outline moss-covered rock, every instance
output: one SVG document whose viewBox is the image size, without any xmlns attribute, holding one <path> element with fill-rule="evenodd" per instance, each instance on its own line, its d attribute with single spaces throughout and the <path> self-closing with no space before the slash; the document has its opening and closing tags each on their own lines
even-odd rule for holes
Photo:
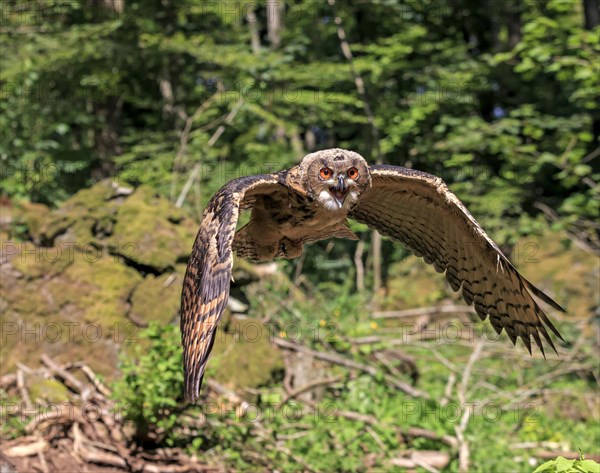
<svg viewBox="0 0 600 473">
<path fill-rule="evenodd" d="M 191 222 L 182 218 L 179 211 L 173 208 L 169 202 L 150 189 L 141 187 L 119 207 L 116 217 L 116 222 L 110 244 L 116 251 L 137 264 L 154 268 L 160 272 L 164 271 L 168 268 L 174 268 L 178 260 L 185 259 L 189 256 L 196 230 Z M 123 252 L 124 245 L 129 245 L 129 251 Z"/>
<path fill-rule="evenodd" d="M 34 377 L 28 377 L 26 384 L 30 397 L 33 402 L 45 402 L 60 403 L 69 401 L 70 395 L 66 386 L 57 380 Z"/>
<path fill-rule="evenodd" d="M 256 319 L 231 317 L 227 331 L 218 330 L 209 366 L 211 370 L 210 375 L 213 379 L 234 389 L 248 387 L 255 388 L 268 383 L 272 378 L 274 372 L 283 368 L 283 361 L 281 353 L 270 341 L 269 327 Z"/>
<path fill-rule="evenodd" d="M 183 271 L 181 267 L 179 272 L 167 273 L 159 276 L 149 275 L 135 288 L 131 298 L 131 309 L 129 313 L 129 318 L 134 322 L 139 325 L 145 326 L 154 321 L 163 324 L 171 322 L 177 315 L 180 303 Z"/>
<path fill-rule="evenodd" d="M 98 244 L 98 239 L 94 232 L 97 222 L 108 219 L 114 219 L 120 200 L 115 198 L 115 189 L 113 181 L 105 180 L 87 189 L 81 190 L 48 215 L 44 224 L 42 234 L 46 240 L 52 242 L 57 238 L 64 242 L 76 242 L 79 246 L 83 247 L 91 243 Z"/>
<path fill-rule="evenodd" d="M 26 279 L 45 278 L 53 277 L 62 272 L 67 266 L 73 262 L 77 251 L 74 245 L 67 245 L 61 244 L 51 247 L 46 247 L 38 246 L 30 242 L 18 243 L 13 243 L 16 252 L 15 257 L 11 260 L 13 267 L 23 275 Z M 11 251 L 13 247 L 11 244 Z"/>
<path fill-rule="evenodd" d="M 114 256 L 104 253 L 96 260 L 85 260 L 83 256 L 79 255 L 72 264 L 68 266 L 61 276 L 50 281 L 47 286 L 57 304 L 61 307 L 71 304 L 85 312 L 84 318 L 86 322 L 100 323 L 108 326 L 117 323 L 123 322 L 129 309 L 129 298 L 137 284 L 143 280 L 142 276 L 134 269 L 123 264 Z"/>
<path fill-rule="evenodd" d="M 517 242 L 512 252 L 511 259 L 522 274 L 539 288 L 546 292 L 566 310 L 570 317 L 583 318 L 588 318 L 600 299 L 600 267 L 598 263 L 598 258 L 579 248 L 564 234 L 547 231 L 542 237 L 536 238 L 532 237 L 524 238 Z"/>
<path fill-rule="evenodd" d="M 176 317 L 185 265 L 197 227 L 166 199 L 143 187 L 132 193 L 116 188 L 113 182 L 103 181 L 74 195 L 60 207 L 51 211 L 42 206 L 25 204 L 9 209 L 18 211 L 19 238 L 30 239 L 23 242 L 17 239 L 3 241 L 4 256 L 9 262 L 0 266 L 1 309 L 5 331 L 0 349 L 3 373 L 12 370 L 18 361 L 35 367 L 41 354 L 46 353 L 60 361 L 84 360 L 95 370 L 109 378 L 114 375 L 119 354 L 128 343 L 135 343 L 138 326 L 134 320 L 144 325 L 151 320 L 167 323 Z"/>
<path fill-rule="evenodd" d="M 424 263 L 420 258 L 409 257 L 401 261 L 391 265 L 388 274 L 388 285 L 382 309 L 389 310 L 399 310 L 411 308 L 431 306 L 445 298 L 452 292 L 448 287 L 447 291 L 444 275 L 437 273 L 433 267 Z"/>
<path fill-rule="evenodd" d="M 17 202 L 11 210 L 12 218 L 12 225 L 15 226 L 24 225 L 26 228 L 28 233 L 34 241 L 39 243 L 42 239 L 42 233 L 51 209 L 42 204 L 27 202 Z"/>
</svg>

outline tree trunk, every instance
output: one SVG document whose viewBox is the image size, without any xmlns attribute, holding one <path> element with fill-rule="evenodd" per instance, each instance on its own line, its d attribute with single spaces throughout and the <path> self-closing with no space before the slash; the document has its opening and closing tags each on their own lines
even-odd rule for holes
<svg viewBox="0 0 600 473">
<path fill-rule="evenodd" d="M 583 0 L 584 14 L 584 22 L 586 30 L 593 30 L 600 22 L 600 12 L 598 0 Z M 592 145 L 592 149 L 599 146 L 600 136 L 600 118 L 597 114 L 593 120 L 592 127 L 592 131 L 594 138 Z"/>
<path fill-rule="evenodd" d="M 284 4 L 281 0 L 266 0 L 267 16 L 267 24 L 268 38 L 273 49 L 277 48 L 279 45 L 281 40 L 280 35 L 282 25 L 281 21 L 282 11 Z"/>
<path fill-rule="evenodd" d="M 110 177 L 114 177 L 115 169 L 114 157 L 121 154 L 122 150 L 119 143 L 120 133 L 121 116 L 123 101 L 122 97 L 109 95 L 98 103 L 94 102 L 91 107 L 95 117 L 104 117 L 103 121 L 98 127 L 93 130 L 94 147 L 99 159 L 98 163 L 93 167 L 91 172 L 93 180 L 99 180 Z M 100 8 L 110 16 L 108 17 L 118 18 L 122 16 L 124 12 L 124 0 L 103 0 L 99 2 Z"/>
<path fill-rule="evenodd" d="M 591 30 L 597 26 L 600 22 L 600 5 L 598 4 L 598 0 L 583 0 L 584 11 L 585 21 L 585 27 L 587 30 Z"/>
<path fill-rule="evenodd" d="M 521 27 L 521 21 L 520 2 L 514 3 L 511 2 L 509 5 L 509 10 L 507 13 L 508 41 L 509 49 L 513 49 L 521 40 L 522 36 Z"/>
<path fill-rule="evenodd" d="M 99 180 L 114 176 L 115 168 L 114 157 L 121 154 L 122 150 L 119 143 L 119 131 L 122 106 L 123 100 L 119 97 L 112 96 L 107 98 L 103 103 L 93 104 L 93 112 L 96 117 L 105 117 L 102 125 L 94 129 L 94 147 L 98 156 L 99 160 L 97 164 L 92 171 L 92 179 Z"/>
<path fill-rule="evenodd" d="M 257 22 L 257 18 L 252 4 L 250 4 L 246 16 L 246 21 L 247 21 L 251 37 L 251 45 L 253 54 L 256 55 L 260 52 L 260 37 Z"/>
</svg>

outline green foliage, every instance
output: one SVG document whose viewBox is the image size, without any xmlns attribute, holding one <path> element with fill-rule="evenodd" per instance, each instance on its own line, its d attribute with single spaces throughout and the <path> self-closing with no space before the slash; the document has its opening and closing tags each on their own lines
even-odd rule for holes
<svg viewBox="0 0 600 473">
<path fill-rule="evenodd" d="M 582 453 L 579 460 L 569 460 L 559 455 L 555 460 L 551 460 L 539 466 L 533 473 L 600 473 L 600 465 L 596 462 L 592 460 L 585 460 Z"/>
<path fill-rule="evenodd" d="M 600 211 L 597 160 L 600 82 L 595 65 L 600 49 L 598 29 L 586 30 L 580 2 L 501 2 L 488 9 L 478 2 L 410 2 L 392 1 L 336 5 L 354 55 L 353 68 L 362 75 L 381 141 L 376 144 L 348 61 L 341 53 L 331 7 L 308 0 L 285 3 L 280 46 L 266 44 L 261 31 L 268 23 L 265 4 L 216 2 L 203 3 L 187 0 L 158 10 L 138 1 L 129 2 L 121 12 L 77 1 L 57 14 L 25 14 L 10 2 L 6 12 L 6 28 L 20 33 L 2 36 L 5 57 L 0 70 L 3 89 L 0 118 L 3 192 L 10 196 L 55 204 L 99 177 L 111 177 L 134 185 L 149 184 L 175 201 L 195 164 L 200 166 L 199 183 L 193 186 L 186 205 L 198 213 L 213 191 L 235 176 L 276 170 L 294 163 L 307 151 L 335 145 L 356 149 L 370 160 L 377 158 L 392 164 L 406 164 L 442 175 L 501 244 L 538 228 L 531 225 L 544 205 L 556 211 L 555 224 L 597 242 L 594 221 Z M 261 47 L 253 51 L 249 24 L 245 18 L 253 10 Z M 242 106 L 216 143 L 210 139 L 236 105 Z M 40 12 L 55 12 L 53 1 L 40 3 Z M 350 248 L 344 248 L 343 264 L 351 264 Z M 187 127 L 189 134 L 182 149 L 182 134 Z M 323 273 L 331 277 L 331 268 L 323 267 Z"/>
<path fill-rule="evenodd" d="M 21 399 L 15 396 L 9 396 L 4 389 L 0 389 L 0 402 L 1 418 L 2 422 L 0 422 L 0 438 L 7 439 L 17 438 L 26 435 L 26 417 L 17 414 L 22 401 Z"/>
<path fill-rule="evenodd" d="M 151 440 L 158 443 L 173 444 L 172 432 L 178 421 L 179 412 L 178 405 L 182 399 L 183 388 L 182 357 L 179 341 L 179 330 L 174 326 L 169 325 L 163 326 L 151 322 L 150 327 L 139 333 L 139 343 L 135 345 L 133 354 L 123 357 L 120 366 L 121 376 L 114 384 L 113 389 L 114 397 L 121 411 L 125 412 L 126 418 L 134 423 L 137 437 L 142 440 Z"/>
</svg>

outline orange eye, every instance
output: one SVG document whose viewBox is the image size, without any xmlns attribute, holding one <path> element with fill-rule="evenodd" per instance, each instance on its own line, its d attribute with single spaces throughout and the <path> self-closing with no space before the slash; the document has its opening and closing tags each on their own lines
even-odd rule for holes
<svg viewBox="0 0 600 473">
<path fill-rule="evenodd" d="M 353 167 L 347 171 L 347 177 L 350 179 L 355 179 L 358 177 L 359 173 L 357 168 Z"/>
<path fill-rule="evenodd" d="M 333 174 L 333 172 L 330 168 L 326 167 L 322 167 L 320 171 L 320 177 L 325 180 L 327 180 L 331 178 Z"/>
</svg>

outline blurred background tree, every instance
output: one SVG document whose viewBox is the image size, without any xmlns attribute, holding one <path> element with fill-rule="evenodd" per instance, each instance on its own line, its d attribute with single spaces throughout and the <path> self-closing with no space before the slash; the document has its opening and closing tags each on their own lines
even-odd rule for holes
<svg viewBox="0 0 600 473">
<path fill-rule="evenodd" d="M 269 171 L 294 164 L 307 152 L 334 145 L 354 149 L 371 159 L 441 174 L 503 244 L 534 228 L 540 214 L 572 232 L 576 240 L 597 250 L 599 104 L 600 92 L 597 0 L 477 2 L 378 0 L 350 5 L 307 1 L 283 2 L 168 2 L 159 6 L 146 2 L 3 2 L 2 120 L 2 195 L 56 205 L 78 190 L 104 177 L 115 177 L 131 184 L 150 184 L 175 202 L 196 166 L 184 205 L 199 212 L 210 195 L 224 182 L 238 175 Z M 343 30 L 353 57 L 349 62 L 342 50 L 337 28 Z M 356 75 L 364 82 L 365 95 L 355 86 Z"/>
</svg>

